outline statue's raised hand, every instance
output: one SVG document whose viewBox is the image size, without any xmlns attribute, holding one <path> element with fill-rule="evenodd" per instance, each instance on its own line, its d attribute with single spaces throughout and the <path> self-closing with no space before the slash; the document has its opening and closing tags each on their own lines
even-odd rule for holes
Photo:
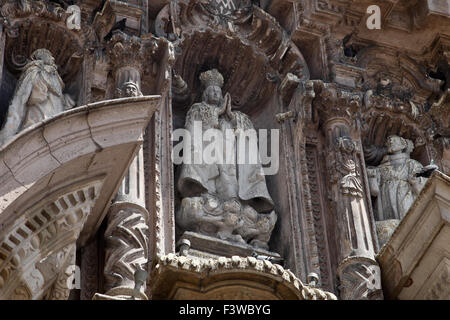
<svg viewBox="0 0 450 320">
<path fill-rule="evenodd" d="M 232 109 L 231 99 L 231 95 L 228 93 L 227 92 L 225 96 L 225 100 L 224 104 L 226 108 L 226 113 L 230 119 L 230 120 L 234 121 L 236 117 L 234 113 L 232 112 L 231 107 Z"/>
</svg>

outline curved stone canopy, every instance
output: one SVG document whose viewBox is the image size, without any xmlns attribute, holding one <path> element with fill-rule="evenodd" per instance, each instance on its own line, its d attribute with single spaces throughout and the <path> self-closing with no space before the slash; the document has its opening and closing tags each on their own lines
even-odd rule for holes
<svg viewBox="0 0 450 320">
<path fill-rule="evenodd" d="M 160 102 L 160 96 L 144 96 L 103 101 L 69 110 L 30 127 L 15 136 L 0 149 L 0 287 L 1 297 L 8 298 L 40 299 L 59 275 L 65 263 L 71 266 L 70 258 L 73 253 L 75 242 L 82 246 L 94 235 L 108 210 L 111 200 L 115 195 L 124 175 L 142 142 L 144 129 Z"/>
<path fill-rule="evenodd" d="M 235 108 L 251 114 L 252 107 L 262 105 L 275 94 L 278 85 L 289 72 L 302 80 L 307 80 L 310 76 L 309 69 L 299 48 L 291 41 L 289 36 L 276 20 L 258 7 L 252 7 L 250 15 L 243 18 L 230 21 L 220 20 L 209 11 L 203 4 L 196 1 L 183 1 L 178 3 L 171 3 L 170 8 L 161 12 L 158 21 L 167 21 L 172 19 L 174 31 L 178 37 L 174 44 L 177 48 L 178 55 L 174 67 L 175 72 L 183 78 L 192 92 L 200 92 L 201 85 L 197 78 L 199 73 L 216 67 L 224 75 L 226 86 L 224 90 L 232 95 Z M 169 33 L 170 26 L 166 25 L 161 32 Z M 192 101 L 199 101 L 200 95 L 192 95 Z"/>
</svg>

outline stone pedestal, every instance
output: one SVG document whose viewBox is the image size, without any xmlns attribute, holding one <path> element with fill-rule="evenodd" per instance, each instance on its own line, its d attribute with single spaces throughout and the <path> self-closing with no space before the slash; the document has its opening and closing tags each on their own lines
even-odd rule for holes
<svg viewBox="0 0 450 320">
<path fill-rule="evenodd" d="M 187 231 L 180 237 L 179 243 L 183 240 L 189 240 L 190 244 L 190 247 L 188 251 L 188 255 L 201 258 L 211 258 L 239 256 L 244 257 L 252 256 L 255 252 L 258 255 L 272 258 L 276 260 L 280 260 L 280 254 L 272 252 L 263 249 L 255 248 L 251 246 L 237 243 L 233 243 L 213 237 L 208 236 L 193 232 Z"/>
</svg>

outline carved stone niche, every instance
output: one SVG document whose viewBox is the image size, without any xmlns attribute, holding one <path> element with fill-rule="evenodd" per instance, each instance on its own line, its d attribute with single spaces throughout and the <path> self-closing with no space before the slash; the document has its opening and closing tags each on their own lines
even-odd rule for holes
<svg viewBox="0 0 450 320">
<path fill-rule="evenodd" d="M 195 245 L 198 250 L 198 244 L 205 250 L 213 254 L 230 256 L 233 254 L 228 249 L 238 246 L 247 247 L 246 257 L 258 249 L 268 252 L 271 234 L 277 220 L 274 203 L 267 189 L 266 180 L 260 156 L 250 159 L 252 155 L 258 154 L 258 137 L 249 116 L 241 112 L 233 111 L 230 93 L 221 93 L 224 82 L 223 76 L 215 69 L 203 72 L 199 76 L 204 89 L 201 102 L 193 104 L 188 111 L 185 122 L 182 148 L 183 156 L 179 165 L 179 174 L 176 185 L 180 195 L 181 202 L 176 212 L 176 223 L 181 231 L 191 231 L 211 237 L 196 237 Z M 217 135 L 217 142 L 211 144 L 204 140 L 211 131 Z M 214 150 L 215 158 L 210 160 L 206 157 L 211 146 L 221 149 Z M 266 136 L 260 136 L 259 142 L 267 148 Z M 229 242 L 231 246 L 214 244 L 221 240 Z M 246 138 L 245 132 L 250 132 L 255 139 Z M 241 142 L 248 140 L 247 145 Z M 203 148 L 198 152 L 197 147 Z M 241 151 L 246 158 L 242 158 Z M 175 147 L 179 150 L 180 144 Z M 196 159 L 200 153 L 201 158 Z"/>
<path fill-rule="evenodd" d="M 80 70 L 83 59 L 83 47 L 89 42 L 95 41 L 95 36 L 92 30 L 82 22 L 82 29 L 69 29 L 67 20 L 71 14 L 58 4 L 47 0 L 37 2 L 37 1 L 24 0 L 25 1 L 6 2 L 1 8 L 1 13 L 6 19 L 6 28 L 7 35 L 5 49 L 5 61 L 8 68 L 11 72 L 15 73 L 19 72 L 32 52 L 40 48 L 46 48 L 52 52 L 59 67 L 61 75 L 64 81 L 69 81 L 75 77 Z"/>
<path fill-rule="evenodd" d="M 241 112 L 249 117 L 256 130 L 265 129 L 271 134 L 270 129 L 280 129 L 281 125 L 276 119 L 282 105 L 291 101 L 280 102 L 278 88 L 289 72 L 299 82 L 309 78 L 309 71 L 299 50 L 289 39 L 276 20 L 258 7 L 254 7 L 241 19 L 228 14 L 221 16 L 207 4 L 196 1 L 170 2 L 170 10 L 165 10 L 159 18 L 172 21 L 172 30 L 160 30 L 168 34 L 173 31 L 177 37 L 174 43 L 178 55 L 174 64 L 175 77 L 173 81 L 178 87 L 171 92 L 181 93 L 183 99 L 174 96 L 173 117 L 173 130 L 184 127 L 187 113 L 192 104 L 201 102 L 204 89 L 199 78 L 201 73 L 215 68 L 223 75 L 224 81 L 222 89 L 223 96 L 229 92 L 233 112 Z M 279 169 L 280 173 L 265 177 L 268 191 L 275 204 L 275 213 L 288 225 L 288 215 L 294 215 L 295 208 L 290 207 L 289 194 L 293 194 L 293 190 L 288 190 L 292 185 L 282 178 L 288 166 L 283 160 L 286 155 L 282 149 L 280 158 Z M 206 245 L 208 236 L 202 235 L 183 234 L 184 230 L 177 228 L 176 240 L 183 238 L 189 239 L 192 244 L 190 252 L 201 251 L 206 255 L 215 256 L 249 255 L 253 249 L 249 248 L 244 249 L 235 244 L 235 249 L 229 251 L 222 244 L 223 239 L 214 244 Z M 276 224 L 273 232 L 278 232 L 277 236 L 272 235 L 269 245 L 269 252 L 272 247 L 283 248 L 284 254 L 293 255 L 292 250 L 284 248 L 292 248 L 284 237 L 291 237 L 288 233 L 282 236 Z M 175 198 L 175 212 L 180 207 L 183 198 L 178 193 Z M 174 183 L 178 181 L 179 166 L 174 166 L 175 176 Z M 290 118 L 286 119 L 285 124 L 295 120 L 295 114 Z M 279 134 L 280 144 L 283 137 Z M 270 255 L 266 249 L 265 255 Z M 179 90 L 187 87 L 188 90 Z"/>
</svg>

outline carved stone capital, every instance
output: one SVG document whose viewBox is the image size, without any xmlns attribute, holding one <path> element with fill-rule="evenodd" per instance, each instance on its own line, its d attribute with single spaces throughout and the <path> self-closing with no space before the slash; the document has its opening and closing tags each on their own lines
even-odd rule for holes
<svg viewBox="0 0 450 320">
<path fill-rule="evenodd" d="M 138 71 L 141 77 L 149 73 L 153 78 L 157 76 L 160 65 L 165 65 L 164 61 L 169 64 L 173 63 L 174 58 L 173 45 L 163 38 L 158 38 L 145 36 L 141 37 L 131 36 L 121 31 L 114 31 L 112 37 L 107 44 L 107 54 L 110 60 L 112 69 L 116 77 L 120 70 L 127 69 L 133 69 Z"/>
<path fill-rule="evenodd" d="M 142 39 L 138 37 L 134 36 L 130 36 L 120 31 L 118 31 L 113 33 L 111 40 L 107 43 L 107 53 L 111 61 L 112 65 L 114 69 L 118 69 L 122 67 L 133 67 L 139 70 L 142 70 L 142 65 L 145 60 L 146 56 Z"/>
<path fill-rule="evenodd" d="M 349 128 L 357 117 L 361 104 L 361 97 L 358 95 L 341 89 L 334 83 L 325 83 L 320 80 L 314 80 L 314 89 L 316 96 L 313 102 L 314 106 L 317 110 L 321 121 L 326 124 L 334 121 L 335 120 L 343 120 L 348 123 Z"/>
</svg>

